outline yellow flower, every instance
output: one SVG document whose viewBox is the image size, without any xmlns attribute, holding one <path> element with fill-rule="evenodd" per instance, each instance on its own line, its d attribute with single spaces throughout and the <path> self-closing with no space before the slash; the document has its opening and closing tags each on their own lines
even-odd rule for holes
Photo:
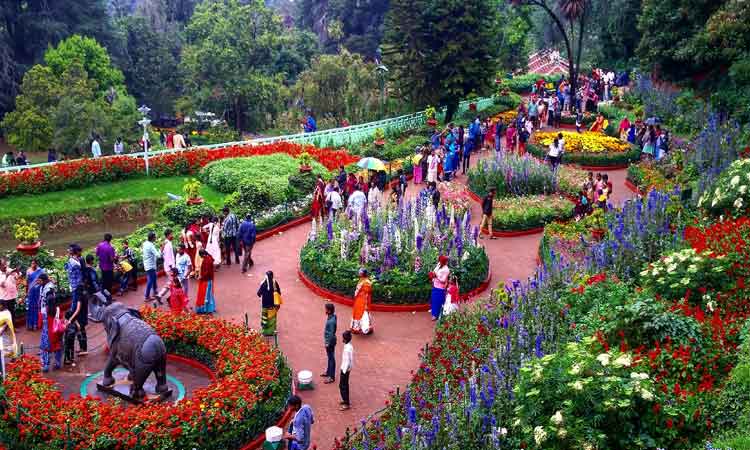
<svg viewBox="0 0 750 450">
<path fill-rule="evenodd" d="M 565 151 L 571 153 L 594 153 L 611 152 L 615 153 L 627 151 L 630 147 L 628 143 L 624 142 L 619 139 L 598 133 L 586 132 L 581 133 L 562 131 L 563 137 L 565 144 Z M 534 139 L 536 143 L 545 146 L 549 146 L 554 140 L 560 132 L 556 131 L 554 132 L 538 132 L 534 134 Z"/>
</svg>

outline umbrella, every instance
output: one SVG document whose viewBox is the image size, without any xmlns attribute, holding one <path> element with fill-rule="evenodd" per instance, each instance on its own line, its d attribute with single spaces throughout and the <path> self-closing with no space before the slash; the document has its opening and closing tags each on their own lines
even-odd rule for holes
<svg viewBox="0 0 750 450">
<path fill-rule="evenodd" d="M 371 157 L 367 157 L 360 160 L 357 164 L 357 166 L 366 169 L 379 171 L 380 170 L 386 170 L 384 163 L 380 160 L 376 158 Z"/>
</svg>

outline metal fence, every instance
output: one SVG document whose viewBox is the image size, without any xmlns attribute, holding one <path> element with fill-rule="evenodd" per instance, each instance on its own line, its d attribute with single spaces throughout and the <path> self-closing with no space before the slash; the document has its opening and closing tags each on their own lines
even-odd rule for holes
<svg viewBox="0 0 750 450">
<path fill-rule="evenodd" d="M 415 129 L 423 125 L 427 118 L 424 110 L 414 113 L 367 123 L 345 127 L 328 129 L 315 132 L 269 137 L 207 145 L 196 146 L 191 148 L 215 149 L 239 145 L 258 145 L 285 142 L 314 145 L 318 147 L 338 147 L 354 145 L 372 139 L 375 129 L 382 128 L 387 133 L 393 134 Z M 460 102 L 456 114 L 460 114 L 468 110 L 471 103 L 475 103 L 479 111 L 493 104 L 493 97 L 486 97 L 471 101 L 467 100 Z M 20 166 L 13 166 L 0 168 L 0 173 L 5 173 L 19 171 L 31 168 L 37 168 L 55 165 L 60 162 L 49 162 Z M 147 152 L 149 157 L 184 151 L 180 149 L 166 149 Z M 143 152 L 138 152 L 125 155 L 132 157 L 143 157 L 147 155 Z M 445 107 L 438 111 L 438 117 L 444 117 Z"/>
</svg>

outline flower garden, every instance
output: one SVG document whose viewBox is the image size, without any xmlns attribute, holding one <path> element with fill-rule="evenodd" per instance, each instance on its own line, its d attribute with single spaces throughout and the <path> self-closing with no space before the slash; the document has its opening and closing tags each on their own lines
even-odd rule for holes
<svg viewBox="0 0 750 450">
<path fill-rule="evenodd" d="M 487 254 L 477 241 L 478 229 L 470 223 L 470 211 L 457 216 L 454 208 L 444 202 L 436 209 L 427 201 L 407 201 L 396 207 L 382 207 L 368 208 L 359 213 L 349 209 L 336 220 L 323 223 L 313 222 L 308 241 L 300 251 L 300 272 L 315 284 L 330 291 L 352 297 L 358 280 L 358 268 L 366 267 L 373 276 L 373 303 L 392 304 L 421 305 L 427 303 L 432 285 L 428 276 L 437 263 L 438 255 L 448 255 L 451 272 L 457 276 L 460 292 L 464 294 L 486 287 L 490 269 Z"/>
<path fill-rule="evenodd" d="M 533 136 L 533 144 L 526 147 L 533 156 L 542 159 L 546 157 L 549 146 L 561 132 L 565 143 L 565 152 L 562 162 L 597 167 L 615 167 L 626 166 L 630 162 L 638 160 L 640 154 L 640 150 L 626 142 L 622 142 L 619 138 L 608 136 L 604 134 L 585 131 L 580 133 L 573 131 L 555 131 L 551 132 L 536 132 Z"/>
<path fill-rule="evenodd" d="M 521 156 L 512 153 L 500 152 L 495 157 L 481 162 L 475 167 L 471 169 L 468 175 L 468 186 L 477 201 L 481 200 L 480 196 L 485 196 L 491 187 L 497 189 L 493 215 L 493 231 L 505 232 L 538 231 L 546 224 L 553 221 L 562 221 L 570 219 L 573 214 L 573 204 L 570 200 L 578 191 L 585 180 L 586 172 L 566 166 L 560 166 L 554 173 L 547 164 L 527 155 Z"/>
<path fill-rule="evenodd" d="M 38 360 L 31 356 L 24 356 L 8 366 L 7 378 L 0 388 L 0 406 L 3 410 L 0 428 L 5 438 L 20 448 L 137 448 L 152 449 L 185 448 L 220 449 L 243 447 L 280 419 L 286 408 L 286 400 L 291 393 L 292 379 L 291 372 L 280 352 L 268 345 L 258 333 L 219 319 L 176 315 L 146 307 L 140 311 L 145 319 L 163 339 L 169 352 L 202 363 L 214 373 L 215 379 L 208 387 L 196 390 L 191 398 L 175 403 L 156 403 L 134 408 L 124 408 L 115 402 L 107 402 L 75 396 L 65 399 L 54 383 L 40 373 Z"/>
</svg>

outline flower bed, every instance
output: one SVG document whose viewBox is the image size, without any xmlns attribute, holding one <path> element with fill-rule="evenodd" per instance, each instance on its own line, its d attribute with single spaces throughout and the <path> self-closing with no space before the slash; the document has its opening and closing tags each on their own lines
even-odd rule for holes
<svg viewBox="0 0 750 450">
<path fill-rule="evenodd" d="M 0 197 L 11 195 L 46 192 L 86 186 L 99 182 L 106 182 L 141 176 L 145 175 L 145 163 L 143 159 L 130 156 L 113 156 L 95 159 L 82 159 L 57 163 L 46 167 L 32 168 L 22 171 L 0 174 Z M 210 162 L 222 159 L 283 153 L 296 156 L 305 151 L 329 170 L 354 163 L 359 159 L 341 150 L 325 149 L 284 142 L 265 145 L 238 145 L 215 149 L 195 148 L 179 152 L 150 156 L 149 163 L 151 176 L 170 176 L 196 173 L 202 167 Z"/>
<path fill-rule="evenodd" d="M 743 159 L 733 162 L 718 178 L 711 188 L 706 191 L 700 198 L 698 204 L 715 217 L 724 214 L 738 216 L 745 215 L 750 209 L 750 192 L 748 192 L 748 186 L 750 186 L 750 159 Z"/>
<path fill-rule="evenodd" d="M 169 352 L 198 361 L 215 371 L 216 380 L 206 388 L 195 390 L 192 397 L 175 404 L 164 403 L 125 408 L 112 403 L 74 396 L 66 400 L 53 382 L 41 375 L 37 358 L 25 356 L 8 365 L 8 377 L 0 390 L 4 395 L 0 405 L 6 412 L 0 423 L 0 431 L 10 444 L 29 449 L 66 448 L 66 427 L 70 427 L 71 445 L 76 448 L 135 448 L 154 449 L 173 449 L 182 448 L 221 449 L 240 448 L 278 421 L 286 407 L 286 400 L 291 392 L 291 372 L 280 353 L 268 346 L 259 334 L 219 319 L 190 315 L 179 316 L 146 307 L 142 311 L 144 318 L 163 339 Z M 19 424 L 15 411 L 19 405 L 25 411 Z M 49 425 L 40 427 L 37 420 Z"/>
<path fill-rule="evenodd" d="M 569 199 L 556 195 L 535 195 L 497 199 L 494 203 L 493 220 L 493 231 L 522 231 L 534 229 L 540 231 L 544 225 L 554 221 L 564 221 L 573 218 L 573 204 Z"/>
<path fill-rule="evenodd" d="M 308 241 L 300 251 L 300 269 L 309 280 L 322 288 L 351 297 L 357 284 L 359 267 L 366 267 L 373 276 L 373 302 L 387 304 L 424 304 L 429 300 L 431 285 L 428 274 L 435 267 L 439 254 L 449 255 L 451 272 L 457 276 L 461 293 L 471 292 L 487 280 L 489 272 L 489 262 L 483 247 L 477 244 L 477 228 L 470 225 L 470 213 L 459 219 L 443 205 L 437 210 L 420 202 L 408 202 L 395 209 L 377 208 L 358 216 L 349 211 L 340 214 L 335 223 L 313 224 Z"/>
<path fill-rule="evenodd" d="M 626 142 L 622 142 L 617 138 L 607 136 L 601 133 L 584 132 L 580 133 L 564 131 L 556 132 L 536 132 L 533 136 L 533 145 L 528 145 L 526 150 L 536 157 L 542 159 L 546 157 L 549 146 L 560 132 L 565 140 L 565 153 L 563 157 L 563 163 L 573 163 L 585 166 L 600 167 L 621 167 L 640 158 L 640 150 Z"/>
</svg>

